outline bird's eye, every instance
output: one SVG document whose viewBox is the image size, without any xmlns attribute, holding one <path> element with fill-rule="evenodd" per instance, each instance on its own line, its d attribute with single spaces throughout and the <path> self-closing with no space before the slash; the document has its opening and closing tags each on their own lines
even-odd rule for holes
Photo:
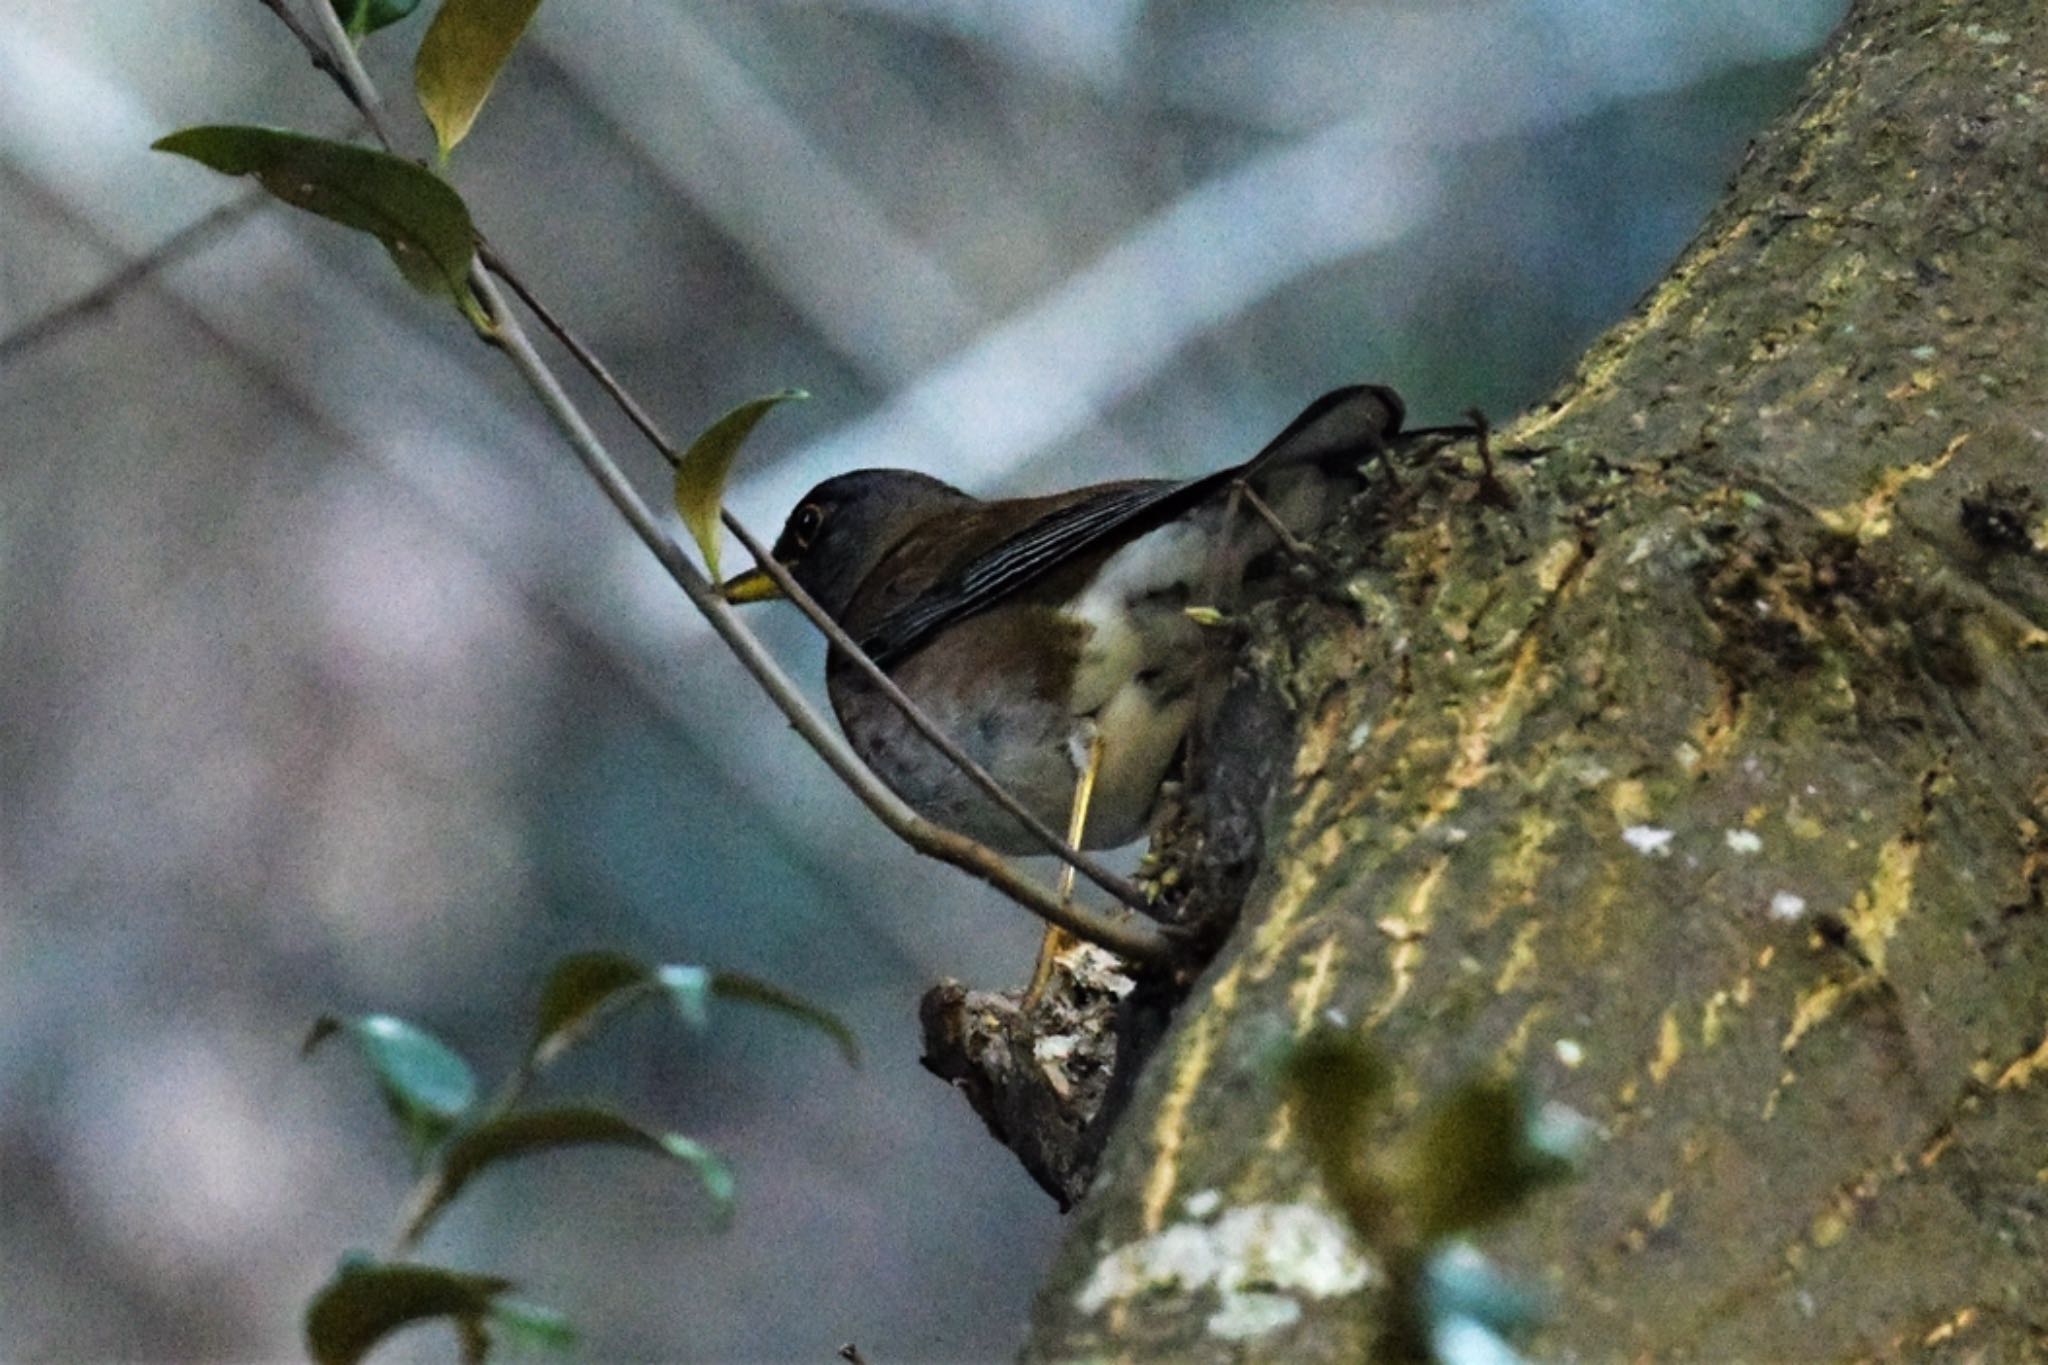
<svg viewBox="0 0 2048 1365">
<path fill-rule="evenodd" d="M 805 503 L 792 515 L 789 530 L 797 549 L 809 549 L 824 520 L 824 510 L 816 503 Z"/>
</svg>

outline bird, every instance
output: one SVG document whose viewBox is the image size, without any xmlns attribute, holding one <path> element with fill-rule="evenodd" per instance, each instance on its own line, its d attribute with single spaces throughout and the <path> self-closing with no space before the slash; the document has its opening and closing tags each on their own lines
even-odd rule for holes
<svg viewBox="0 0 2048 1365">
<path fill-rule="evenodd" d="M 1071 843 L 1086 849 L 1118 847 L 1143 834 L 1192 721 L 1220 644 L 1202 608 L 1231 609 L 1249 565 L 1277 545 L 1313 531 L 1359 483 L 1360 466 L 1400 431 L 1404 407 L 1392 388 L 1360 383 L 1319 396 L 1249 461 L 1191 479 L 1130 479 L 1031 497 L 981 499 L 926 473 L 891 468 L 860 469 L 826 478 L 798 501 L 769 553 L 931 720 L 1049 827 L 1068 826 Z M 834 648 L 826 661 L 827 696 L 852 749 L 912 810 L 1007 855 L 1043 852 L 1045 846 L 924 738 L 852 660 Z M 722 584 L 727 601 L 752 604 L 782 595 L 759 566 Z"/>
<path fill-rule="evenodd" d="M 1274 544 L 1273 528 L 1227 507 L 1229 490 L 1245 485 L 1296 534 L 1311 533 L 1358 464 L 1399 432 L 1404 406 L 1390 387 L 1358 384 L 1323 395 L 1245 463 L 1189 480 L 1139 479 L 1102 483 L 1044 496 L 982 500 L 925 473 L 887 467 L 828 477 L 798 500 L 770 553 L 941 728 L 1047 824 L 1067 817 L 1079 775 L 1076 758 L 1094 744 L 1102 749 L 1080 848 L 1116 847 L 1144 832 L 1157 793 L 1192 714 L 1193 692 L 1214 635 L 1188 607 L 1227 607 L 1246 563 Z M 1036 838 L 956 770 L 845 655 L 833 650 L 826 666 L 827 696 L 854 751 L 915 811 L 1008 855 L 1044 851 Z M 781 596 L 770 575 L 757 567 L 721 585 L 726 600 L 744 605 Z"/>
</svg>

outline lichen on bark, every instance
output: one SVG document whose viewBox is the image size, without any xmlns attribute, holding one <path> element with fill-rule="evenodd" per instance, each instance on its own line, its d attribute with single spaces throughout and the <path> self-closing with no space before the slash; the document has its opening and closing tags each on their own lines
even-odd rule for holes
<svg viewBox="0 0 2048 1365">
<path fill-rule="evenodd" d="M 1272 1046 L 1325 1019 L 1369 1034 L 1400 1073 L 1378 1129 L 1389 1140 L 1461 1075 L 1519 1073 L 1599 1125 L 1584 1179 L 1546 1194 L 1484 1240 L 1490 1254 L 1557 1304 L 1532 1346 L 1545 1359 L 1885 1358 L 1954 1348 L 2003 1360 L 2048 1344 L 2048 521 L 2038 509 L 2048 485 L 2048 16 L 2032 1 L 1873 0 L 1856 5 L 1795 108 L 1760 142 L 1672 275 L 1588 355 L 1560 396 L 1499 436 L 1512 508 L 1485 497 L 1469 447 L 1387 492 L 1318 548 L 1341 565 L 1355 611 L 1297 602 L 1259 612 L 1249 660 L 1295 711 L 1296 735 L 1240 922 L 1150 1062 L 1042 1295 L 1030 1358 L 1360 1360 L 1380 1315 L 1374 1282 L 1225 1319 L 1213 1280 L 1098 1292 L 1105 1259 L 1187 1221 L 1190 1196 L 1215 1194 L 1214 1211 L 1319 1205 L 1316 1181 L 1269 1075 Z"/>
</svg>

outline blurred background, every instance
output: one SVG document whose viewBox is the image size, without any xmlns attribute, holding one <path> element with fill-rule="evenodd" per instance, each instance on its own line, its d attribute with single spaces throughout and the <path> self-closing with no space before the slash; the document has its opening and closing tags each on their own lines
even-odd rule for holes
<svg viewBox="0 0 2048 1365">
<path fill-rule="evenodd" d="M 506 1274 L 581 1322 L 590 1358 L 826 1361 L 849 1339 L 877 1363 L 1008 1357 L 1061 1227 L 1053 1206 L 917 1059 L 916 998 L 942 974 L 1000 987 L 1025 977 L 1036 928 L 976 885 L 891 843 L 796 743 L 561 449 L 511 371 L 361 237 L 277 207 L 225 218 L 159 270 L 120 273 L 249 188 L 144 149 L 179 125 L 240 120 L 339 132 L 348 112 L 256 0 L 6 0 L 0 18 L 0 1263 L 0 1355 L 12 1360 L 290 1358 L 302 1304 L 347 1248 L 381 1246 L 409 1174 L 370 1085 L 342 1049 L 302 1065 L 296 1044 L 318 1012 L 392 1010 L 442 1033 L 493 1074 L 514 1059 L 545 963 L 591 945 L 758 973 L 841 1012 L 867 1047 L 861 1072 L 786 1023 L 724 1013 L 700 1036 L 651 1015 L 606 1033 L 560 1088 L 625 1095 L 637 1112 L 718 1146 L 739 1169 L 739 1218 L 725 1234 L 675 1169 L 602 1151 L 546 1157 L 480 1180 L 424 1254 Z M 494 241 L 679 435 L 752 394 L 800 384 L 815 400 L 773 414 L 750 449 L 733 505 L 765 534 L 813 480 L 861 464 L 909 465 L 991 493 L 1204 469 L 1244 457 L 1317 392 L 1364 377 L 1397 384 L 1420 422 L 1480 406 L 1502 420 L 1543 394 L 1681 249 L 1754 132 L 1785 104 L 1844 0 L 745 0 L 546 5 L 451 172 Z M 371 66 L 402 111 L 424 13 L 370 41 Z M 791 612 L 765 609 L 760 625 L 801 677 L 816 682 L 822 653 Z M 657 505 L 663 471 L 607 414 L 606 429 Z M 395 1354 L 453 1355 L 444 1336 L 419 1333 Z M 112 279 L 105 307 L 50 315 Z"/>
</svg>

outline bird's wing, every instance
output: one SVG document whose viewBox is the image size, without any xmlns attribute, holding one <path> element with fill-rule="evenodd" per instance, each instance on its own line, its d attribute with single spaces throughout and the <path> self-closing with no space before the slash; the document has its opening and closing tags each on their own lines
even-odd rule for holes
<svg viewBox="0 0 2048 1365">
<path fill-rule="evenodd" d="M 1107 485 L 1045 515 L 969 562 L 964 568 L 884 617 L 861 641 L 862 648 L 881 666 L 890 668 L 940 629 L 992 606 L 1091 549 L 1113 542 L 1121 531 L 1133 536 L 1157 522 L 1146 514 L 1164 505 L 1177 505 L 1174 498 L 1186 485 L 1171 481 Z"/>
<path fill-rule="evenodd" d="M 1173 519 L 1232 483 L 1276 464 L 1362 457 L 1398 429 L 1402 415 L 1399 399 L 1390 389 L 1355 385 L 1318 398 L 1248 462 L 1187 481 L 1150 481 L 1105 485 L 1050 512 L 970 562 L 964 569 L 885 616 L 861 641 L 862 647 L 880 667 L 891 667 L 941 629 L 996 604 L 1084 554 L 1123 544 Z"/>
</svg>

